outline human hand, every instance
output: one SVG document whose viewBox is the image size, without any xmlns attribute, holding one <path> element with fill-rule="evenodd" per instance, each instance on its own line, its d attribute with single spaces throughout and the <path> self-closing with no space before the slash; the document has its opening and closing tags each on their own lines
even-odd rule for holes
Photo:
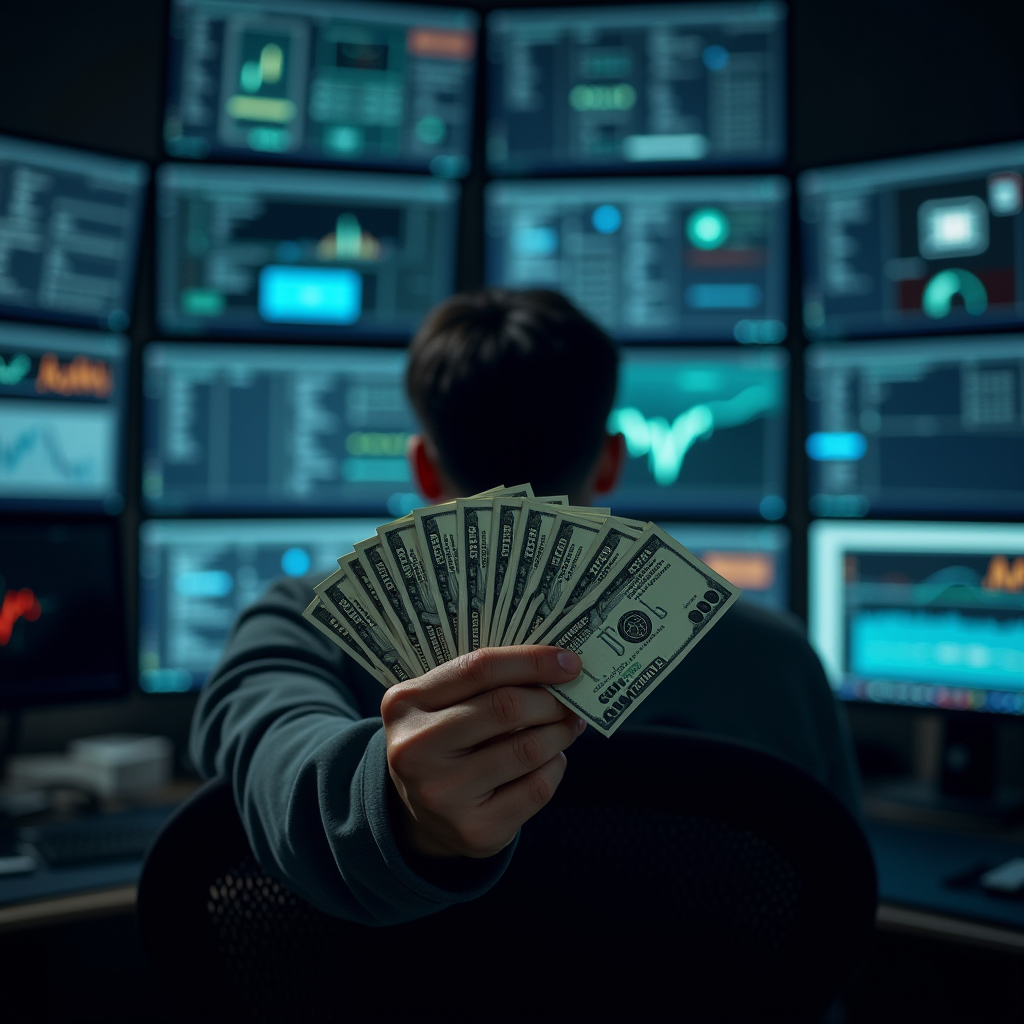
<svg viewBox="0 0 1024 1024">
<path fill-rule="evenodd" d="M 414 850 L 430 856 L 486 858 L 497 853 L 511 842 L 520 826 L 550 801 L 566 769 L 565 749 L 582 733 L 586 723 L 540 686 L 570 682 L 582 668 L 578 655 L 551 646 L 528 645 L 482 649 L 447 663 L 411 681 L 391 686 L 381 703 L 390 775 L 401 802 L 404 832 Z"/>
</svg>

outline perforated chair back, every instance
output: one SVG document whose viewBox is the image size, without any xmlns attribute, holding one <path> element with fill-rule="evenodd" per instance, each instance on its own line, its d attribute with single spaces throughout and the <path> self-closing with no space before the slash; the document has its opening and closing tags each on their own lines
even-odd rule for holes
<svg viewBox="0 0 1024 1024">
<path fill-rule="evenodd" d="M 502 880 L 483 898 L 404 925 L 378 930 L 338 920 L 312 908 L 264 872 L 251 855 L 226 782 L 208 783 L 169 823 L 148 857 L 139 890 L 140 925 L 147 950 L 195 1020 L 312 1021 L 409 1020 L 819 1020 L 863 959 L 874 920 L 877 884 L 870 850 L 857 823 L 829 792 L 797 768 L 742 745 L 674 730 L 646 728 L 620 732 L 611 742 L 587 734 L 570 750 L 570 766 L 552 804 L 524 826 L 512 863 Z"/>
</svg>

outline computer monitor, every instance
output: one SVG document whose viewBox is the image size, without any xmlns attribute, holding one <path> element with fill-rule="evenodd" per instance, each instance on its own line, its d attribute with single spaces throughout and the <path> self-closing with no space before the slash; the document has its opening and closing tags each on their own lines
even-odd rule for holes
<svg viewBox="0 0 1024 1024">
<path fill-rule="evenodd" d="M 167 103 L 164 124 L 165 149 L 173 157 L 198 159 L 221 156 L 418 169 L 449 177 L 464 175 L 469 168 L 475 87 L 478 15 L 472 10 L 375 2 L 352 3 L 310 0 L 173 0 L 171 8 Z"/>
<path fill-rule="evenodd" d="M 145 164 L 79 150 L 0 136 L 0 315 L 123 331 L 130 323 L 144 195 L 150 172 Z"/>
<path fill-rule="evenodd" d="M 751 343 L 779 343 L 787 334 L 788 182 L 782 177 L 587 179 L 492 183 L 486 190 L 486 276 L 489 284 L 513 287 L 545 287 L 562 291 L 614 336 L 622 341 L 737 341 Z"/>
<path fill-rule="evenodd" d="M 113 696 L 126 692 L 128 681 L 122 595 L 121 563 L 117 529 L 114 521 L 43 522 L 6 519 L 0 527 L 0 706 L 7 707 Z"/>
<path fill-rule="evenodd" d="M 914 513 L 1014 515 L 1024 511 L 1024 336 L 965 338 L 813 345 L 806 351 L 810 509 L 817 516 L 861 516 L 869 514 Z"/>
<path fill-rule="evenodd" d="M 377 519 L 255 520 L 149 520 L 141 525 L 139 559 L 139 683 L 146 692 L 183 692 L 199 688 L 217 662 L 238 613 L 261 596 L 274 578 L 319 574 L 322 579 L 337 569 L 337 558 L 351 551 L 354 543 L 372 535 L 381 522 Z"/>
<path fill-rule="evenodd" d="M 804 172 L 798 182 L 800 214 L 803 228 L 804 326 L 811 338 L 837 338 L 969 330 L 1024 322 L 1024 142 Z"/>
<path fill-rule="evenodd" d="M 717 524 L 674 522 L 660 522 L 659 525 L 718 573 L 743 591 L 743 599 L 777 610 L 789 608 L 789 531 L 782 525 Z"/>
<path fill-rule="evenodd" d="M 401 515 L 419 504 L 405 455 L 406 440 L 418 428 L 404 392 L 405 352 L 400 350 L 323 347 L 215 345 L 161 342 L 144 349 L 143 500 L 148 511 L 159 514 L 199 513 Z"/>
<path fill-rule="evenodd" d="M 168 333 L 205 336 L 238 335 L 293 338 L 299 336 L 408 338 L 431 307 L 452 292 L 455 278 L 455 239 L 458 185 L 430 177 L 274 168 L 179 165 L 163 165 L 158 174 L 158 321 Z"/>
<path fill-rule="evenodd" d="M 778 165 L 785 158 L 786 6 L 780 2 L 716 3 L 508 10 L 492 13 L 487 20 L 488 66 L 487 162 L 494 174 L 541 173 L 568 170 L 666 167 Z"/>
<path fill-rule="evenodd" d="M 618 390 L 608 422 L 608 431 L 624 434 L 628 458 L 619 484 L 607 501 L 619 513 L 654 518 L 716 514 L 779 520 L 786 513 L 787 417 L 787 353 L 777 349 L 674 348 L 668 349 L 629 349 L 623 352 Z"/>
<path fill-rule="evenodd" d="M 123 459 L 128 343 L 124 337 L 0 321 L 0 509 L 53 509 L 119 512 L 123 505 Z"/>
<path fill-rule="evenodd" d="M 821 657 L 837 695 L 846 700 L 915 707 L 1024 715 L 1024 526 L 1017 524 L 914 522 L 816 522 L 811 525 L 809 540 L 809 635 Z"/>
</svg>

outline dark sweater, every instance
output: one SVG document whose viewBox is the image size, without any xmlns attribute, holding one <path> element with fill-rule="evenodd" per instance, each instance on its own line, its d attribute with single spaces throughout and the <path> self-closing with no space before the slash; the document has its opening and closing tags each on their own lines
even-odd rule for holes
<svg viewBox="0 0 1024 1024">
<path fill-rule="evenodd" d="M 201 695 L 192 726 L 191 757 L 204 775 L 229 776 L 252 849 L 262 866 L 316 906 L 340 917 L 372 925 L 388 925 L 414 919 L 481 895 L 499 879 L 514 852 L 514 844 L 490 860 L 425 860 L 401 850 L 392 831 L 385 740 L 379 709 L 383 688 L 301 617 L 315 580 L 280 580 L 239 617 L 220 662 Z M 670 677 L 635 711 L 627 725 L 668 723 L 742 740 L 794 763 L 825 783 L 856 813 L 859 800 L 855 766 L 843 722 L 819 662 L 794 621 L 781 618 L 741 599 Z"/>
</svg>

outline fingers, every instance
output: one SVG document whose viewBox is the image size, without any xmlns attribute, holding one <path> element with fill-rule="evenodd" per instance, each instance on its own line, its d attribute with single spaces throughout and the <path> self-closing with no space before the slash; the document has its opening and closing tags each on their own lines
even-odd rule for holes
<svg viewBox="0 0 1024 1024">
<path fill-rule="evenodd" d="M 576 716 L 562 711 L 561 720 L 554 723 L 518 731 L 503 737 L 467 756 L 476 792 L 481 795 L 526 777 L 555 758 L 558 753 L 568 748 L 583 731 L 584 723 Z"/>
<path fill-rule="evenodd" d="M 458 705 L 445 714 L 446 738 L 453 749 L 468 751 L 492 739 L 515 731 L 558 722 L 567 716 L 567 709 L 544 688 L 532 686 L 505 686 L 488 691 Z"/>
<path fill-rule="evenodd" d="M 406 695 L 424 710 L 438 710 L 463 702 L 480 694 L 503 686 L 537 684 L 555 685 L 575 679 L 583 667 L 577 654 L 557 648 L 535 645 L 522 645 L 502 648 L 485 648 L 460 657 L 437 668 L 410 683 L 400 684 Z"/>
</svg>

